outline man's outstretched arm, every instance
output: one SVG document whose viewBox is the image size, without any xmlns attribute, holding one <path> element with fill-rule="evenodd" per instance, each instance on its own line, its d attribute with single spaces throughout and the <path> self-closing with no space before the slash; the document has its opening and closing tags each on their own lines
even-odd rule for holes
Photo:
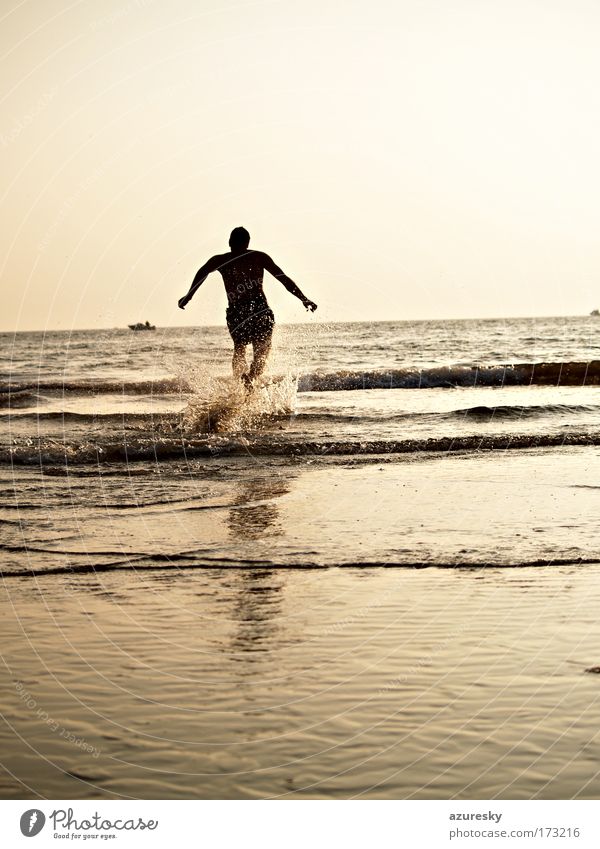
<svg viewBox="0 0 600 849">
<path fill-rule="evenodd" d="M 186 295 L 179 299 L 178 304 L 179 308 L 184 309 L 187 304 L 204 281 L 208 275 L 219 267 L 219 257 L 214 256 L 210 259 L 199 269 L 194 278 L 190 288 Z"/>
<path fill-rule="evenodd" d="M 282 283 L 287 290 L 298 298 L 302 302 L 306 309 L 313 312 L 317 309 L 317 305 L 306 297 L 295 283 L 275 263 L 268 255 L 264 254 L 264 268 Z"/>
</svg>

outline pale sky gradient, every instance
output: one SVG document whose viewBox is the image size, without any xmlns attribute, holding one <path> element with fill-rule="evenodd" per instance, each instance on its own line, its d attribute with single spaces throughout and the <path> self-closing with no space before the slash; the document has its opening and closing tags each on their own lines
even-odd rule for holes
<svg viewBox="0 0 600 849">
<path fill-rule="evenodd" d="M 226 298 L 220 276 L 211 275 L 184 313 L 176 307 L 198 268 L 210 255 L 226 250 L 229 231 L 240 224 L 251 230 L 251 246 L 267 251 L 318 305 L 322 321 L 583 314 L 600 305 L 600 6 L 597 0 L 370 0 L 283 0 L 231 3 L 227 0 L 5 1 L 0 5 L 0 180 L 2 330 L 123 326 L 145 318 L 159 325 L 223 324 Z M 279 321 L 304 321 L 302 305 L 270 277 L 264 286 Z"/>
</svg>

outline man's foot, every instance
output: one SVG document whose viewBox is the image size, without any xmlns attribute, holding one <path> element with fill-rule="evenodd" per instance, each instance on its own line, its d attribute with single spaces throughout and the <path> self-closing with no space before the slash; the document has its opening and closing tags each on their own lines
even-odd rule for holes
<svg viewBox="0 0 600 849">
<path fill-rule="evenodd" d="M 250 392 L 253 387 L 253 382 L 248 372 L 241 375 L 241 380 L 246 390 L 246 392 Z"/>
</svg>

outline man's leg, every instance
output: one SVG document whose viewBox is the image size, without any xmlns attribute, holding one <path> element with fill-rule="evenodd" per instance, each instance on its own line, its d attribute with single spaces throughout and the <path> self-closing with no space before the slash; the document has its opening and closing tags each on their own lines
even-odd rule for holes
<svg viewBox="0 0 600 849">
<path fill-rule="evenodd" d="M 234 350 L 232 364 L 234 378 L 240 380 L 247 369 L 246 354 L 246 344 L 234 343 Z"/>
<path fill-rule="evenodd" d="M 272 332 L 270 332 L 253 341 L 253 360 L 248 375 L 249 380 L 252 381 L 260 376 L 263 372 L 266 366 L 267 359 L 270 351 L 272 339 Z"/>
</svg>

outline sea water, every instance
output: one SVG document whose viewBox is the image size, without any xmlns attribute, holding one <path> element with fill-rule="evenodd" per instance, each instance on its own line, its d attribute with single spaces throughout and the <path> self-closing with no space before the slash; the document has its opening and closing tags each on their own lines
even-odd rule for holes
<svg viewBox="0 0 600 849">
<path fill-rule="evenodd" d="M 224 328 L 172 328 L 144 334 L 118 330 L 2 335 L 0 447 L 0 527 L 2 531 L 0 796 L 65 798 L 326 797 L 598 797 L 597 705 L 600 699 L 598 668 L 600 577 L 598 449 L 600 442 L 600 324 L 592 318 L 278 326 L 268 373 L 250 398 L 230 376 L 231 345 Z"/>
<path fill-rule="evenodd" d="M 592 464 L 600 438 L 600 340 L 597 318 L 575 318 L 278 326 L 268 372 L 250 395 L 230 375 L 231 340 L 222 328 L 169 328 L 146 334 L 118 330 L 7 334 L 2 337 L 0 443 L 3 484 L 1 513 L 13 552 L 10 570 L 49 568 L 53 557 L 34 558 L 24 525 L 10 525 L 16 514 L 63 527 L 69 510 L 88 511 L 87 528 L 104 521 L 106 504 L 134 505 L 139 516 L 148 504 L 170 506 L 175 499 L 204 498 L 215 490 L 215 481 L 241 482 L 254 475 L 288 477 L 333 464 L 371 466 L 407 461 L 418 466 L 435 457 L 459 456 L 475 468 L 490 468 L 489 452 L 548 450 L 554 457 L 579 447 Z M 401 561 L 420 560 L 420 550 L 407 548 Z M 305 552 L 305 562 L 321 562 L 313 547 Z M 340 562 L 347 562 L 343 537 L 339 538 Z M 534 560 L 547 555 L 542 539 Z M 143 552 L 146 541 L 142 533 L 136 548 Z M 327 562 L 337 560 L 329 545 Z M 235 539 L 233 559 L 241 554 Z"/>
</svg>

